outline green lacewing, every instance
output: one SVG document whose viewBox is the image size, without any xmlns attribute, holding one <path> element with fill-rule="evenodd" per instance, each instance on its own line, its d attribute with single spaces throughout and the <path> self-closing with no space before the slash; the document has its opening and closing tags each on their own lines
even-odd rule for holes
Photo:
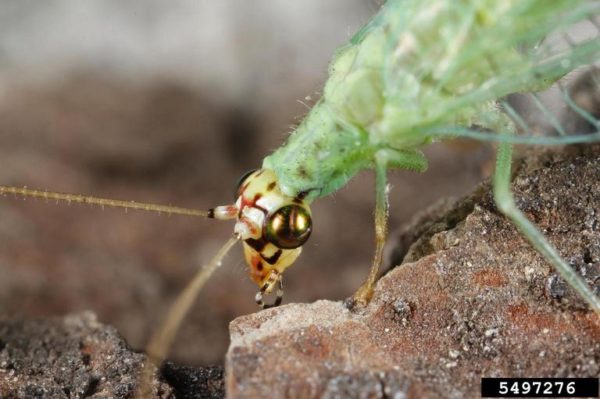
<svg viewBox="0 0 600 399">
<path fill-rule="evenodd" d="M 376 231 L 379 247 L 387 229 L 387 188 L 384 171 L 395 168 L 423 171 L 428 165 L 421 149 L 432 142 L 462 137 L 501 142 L 495 182 L 499 207 L 589 303 L 594 310 L 600 311 L 600 302 L 587 286 L 552 252 L 544 252 L 545 240 L 538 230 L 531 230 L 515 208 L 510 193 L 502 186 L 510 172 L 510 143 L 554 145 L 600 141 L 600 124 L 593 112 L 572 99 L 566 86 L 570 75 L 586 68 L 594 85 L 599 86 L 595 63 L 600 59 L 599 15 L 600 3 L 596 1 L 532 0 L 497 1 L 487 0 L 388 0 L 374 17 L 334 54 L 322 95 L 284 145 L 265 158 L 262 167 L 240 181 L 236 203 L 214 208 L 206 212 L 2 186 L 0 192 L 68 201 L 236 220 L 234 239 L 229 241 L 176 303 L 175 310 L 148 350 L 158 359 L 163 357 L 176 329 L 195 295 L 235 241 L 242 240 L 251 276 L 260 288 L 255 301 L 264 306 L 263 295 L 276 292 L 275 306 L 281 302 L 283 273 L 297 258 L 312 229 L 309 205 L 313 200 L 329 195 L 342 187 L 359 171 L 373 168 L 378 176 L 377 194 Z M 562 123 L 539 93 L 554 89 L 562 104 L 591 127 L 587 132 L 574 130 Z M 555 136 L 541 135 L 541 130 L 513 105 L 510 97 L 525 92 L 537 113 L 541 114 Z M 375 280 L 371 279 L 357 298 L 366 301 Z M 576 32 L 582 27 L 593 33 L 582 38 Z M 381 263 L 381 254 L 376 254 L 375 267 Z"/>
</svg>

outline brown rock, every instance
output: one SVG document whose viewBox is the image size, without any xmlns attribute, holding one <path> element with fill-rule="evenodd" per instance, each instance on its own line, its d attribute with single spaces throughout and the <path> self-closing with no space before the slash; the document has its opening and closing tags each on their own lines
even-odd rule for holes
<svg viewBox="0 0 600 399">
<path fill-rule="evenodd" d="M 600 321 L 562 280 L 553 269 L 496 210 L 487 184 L 440 219 L 432 221 L 408 251 L 410 261 L 392 270 L 378 282 L 373 300 L 366 308 L 351 312 L 339 302 L 319 301 L 312 304 L 293 304 L 238 318 L 230 326 L 232 342 L 226 358 L 226 387 L 229 398 L 269 397 L 274 398 L 318 397 L 330 398 L 447 397 L 479 397 L 480 377 L 594 377 L 600 375 Z M 600 145 L 541 155 L 519 168 L 513 186 L 518 206 L 535 222 L 564 257 L 600 293 Z M 464 214 L 463 220 L 455 220 L 456 214 Z"/>
</svg>

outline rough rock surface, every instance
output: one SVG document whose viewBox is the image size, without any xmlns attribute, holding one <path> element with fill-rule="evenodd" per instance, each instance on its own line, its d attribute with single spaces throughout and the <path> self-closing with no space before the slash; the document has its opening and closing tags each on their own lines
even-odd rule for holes
<svg viewBox="0 0 600 399">
<path fill-rule="evenodd" d="M 113 327 L 102 325 L 92 313 L 87 312 L 61 318 L 26 320 L 0 320 L 0 398 L 132 398 L 136 390 L 140 368 L 146 359 L 143 354 L 133 352 Z M 167 363 L 162 370 L 161 379 L 153 381 L 152 390 L 154 398 L 215 398 L 224 397 L 221 368 L 193 370 Z"/>
<path fill-rule="evenodd" d="M 459 203 L 437 220 L 429 220 L 419 237 L 399 237 L 400 242 L 414 241 L 413 246 L 396 252 L 405 262 L 387 273 L 378 283 L 372 302 L 366 308 L 350 311 L 340 302 L 320 301 L 310 304 L 292 304 L 238 318 L 231 323 L 231 342 L 226 361 L 226 390 L 229 398 L 270 397 L 275 398 L 318 397 L 323 398 L 478 397 L 481 377 L 510 376 L 587 377 L 600 375 L 600 321 L 571 290 L 550 266 L 496 210 L 487 185 L 483 185 L 475 194 Z M 562 152 L 544 154 L 518 167 L 513 184 L 517 204 L 541 229 L 562 255 L 600 294 L 600 146 L 570 148 Z"/>
</svg>

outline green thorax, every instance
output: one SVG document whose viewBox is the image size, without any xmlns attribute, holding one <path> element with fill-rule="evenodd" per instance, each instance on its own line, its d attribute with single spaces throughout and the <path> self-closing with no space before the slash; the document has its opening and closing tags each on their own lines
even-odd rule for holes
<svg viewBox="0 0 600 399">
<path fill-rule="evenodd" d="M 263 163 L 263 167 L 274 170 L 278 176 L 280 187 L 285 194 L 294 197 L 301 196 L 309 201 L 318 197 L 325 196 L 335 191 L 347 183 L 358 171 L 371 167 L 373 156 L 373 149 L 369 142 L 367 133 L 348 126 L 342 126 L 328 107 L 325 101 L 321 100 L 311 111 L 290 137 L 285 145 L 266 158 Z"/>
</svg>

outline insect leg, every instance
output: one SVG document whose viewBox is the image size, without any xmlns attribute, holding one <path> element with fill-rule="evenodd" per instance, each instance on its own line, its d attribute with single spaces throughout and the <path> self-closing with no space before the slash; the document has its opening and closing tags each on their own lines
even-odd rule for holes
<svg viewBox="0 0 600 399">
<path fill-rule="evenodd" d="M 197 295 L 208 279 L 221 264 L 223 259 L 228 252 L 239 239 L 235 236 L 228 240 L 212 259 L 194 276 L 193 280 L 189 283 L 178 297 L 170 309 L 166 319 L 152 337 L 146 351 L 149 359 L 143 367 L 136 397 L 141 398 L 152 397 L 150 390 L 151 381 L 154 370 L 153 366 L 157 366 L 164 360 L 183 319 L 188 312 L 197 296 Z"/>
<path fill-rule="evenodd" d="M 495 201 L 500 211 L 509 218 L 518 229 L 533 246 L 539 252 L 550 262 L 559 273 L 582 297 L 599 316 L 600 314 L 600 300 L 592 291 L 586 283 L 560 256 L 555 248 L 551 245 L 540 231 L 526 217 L 516 206 L 510 187 L 512 148 L 511 143 L 500 143 L 497 155 L 496 168 L 493 182 L 494 196 Z"/>
<path fill-rule="evenodd" d="M 357 290 L 352 299 L 353 304 L 366 305 L 372 297 L 374 286 L 380 266 L 383 260 L 383 251 L 387 236 L 387 230 L 389 210 L 387 175 L 388 160 L 387 156 L 376 156 L 375 168 L 376 176 L 376 197 L 375 220 L 375 240 L 376 248 L 371 268 L 366 282 Z"/>
</svg>

